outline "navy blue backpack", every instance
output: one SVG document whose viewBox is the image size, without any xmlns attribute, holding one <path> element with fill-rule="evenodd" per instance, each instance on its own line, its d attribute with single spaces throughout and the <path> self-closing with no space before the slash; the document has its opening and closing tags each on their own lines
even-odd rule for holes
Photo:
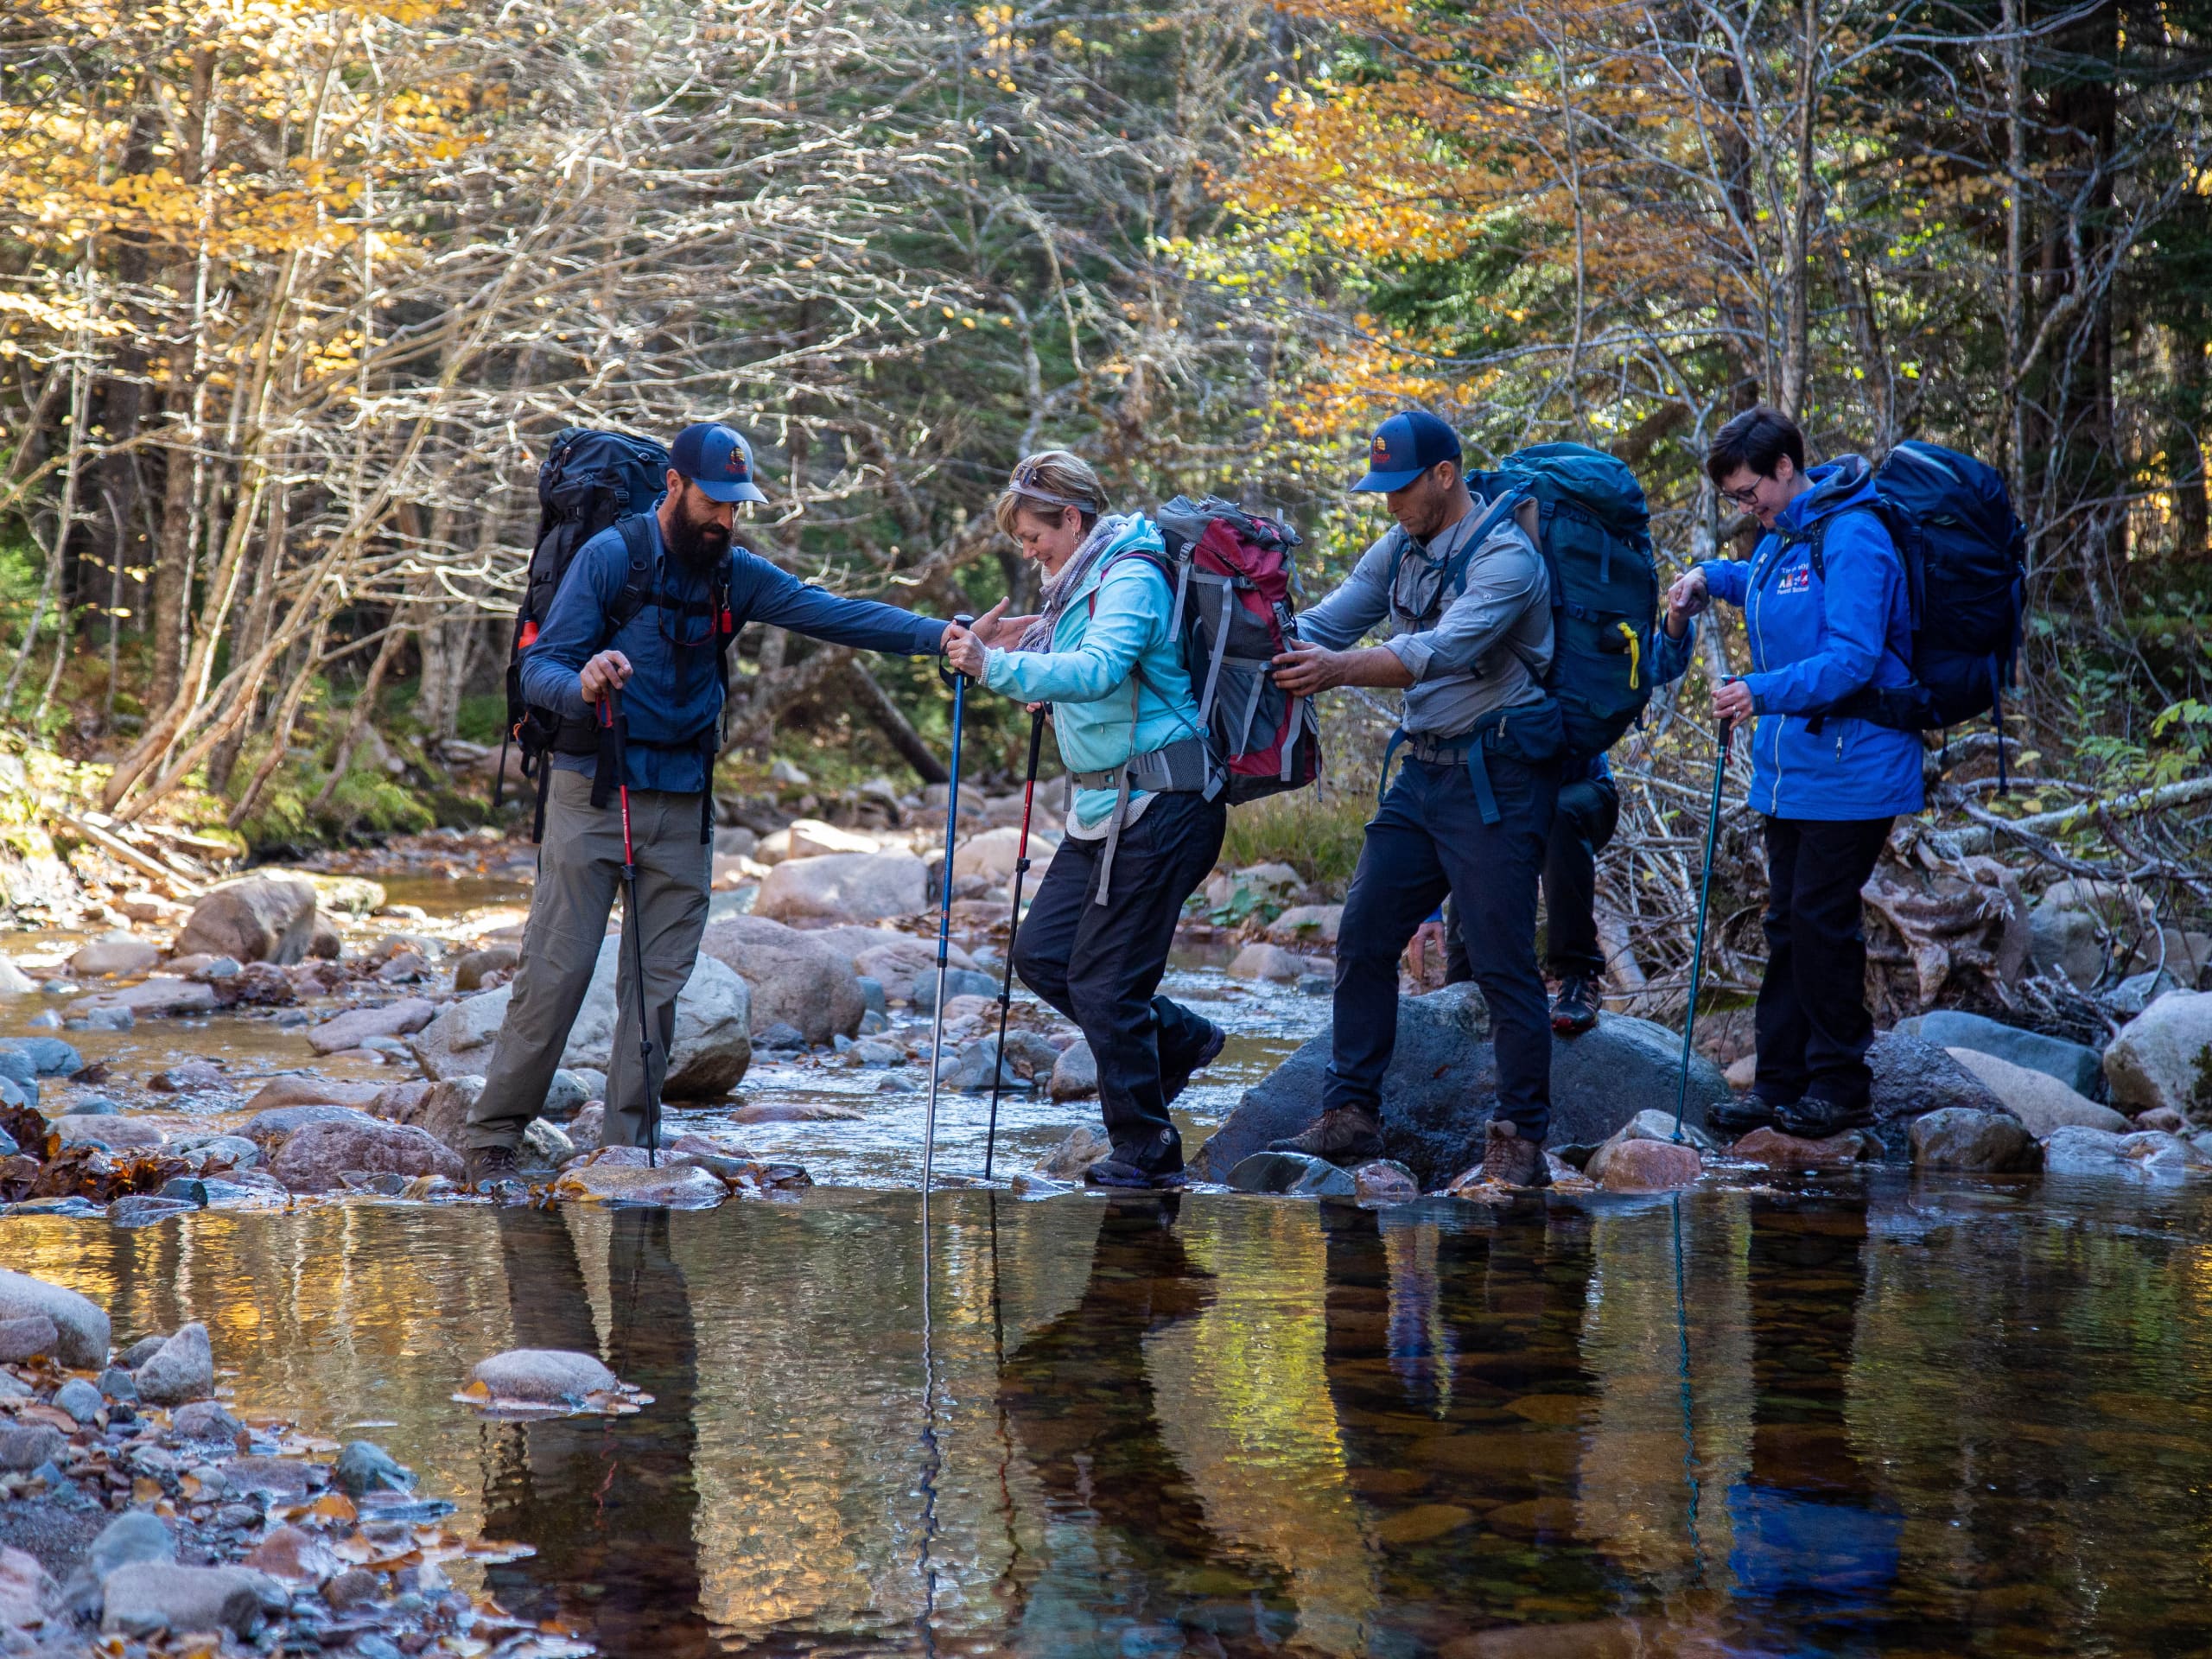
<svg viewBox="0 0 2212 1659">
<path fill-rule="evenodd" d="M 1998 730 L 2000 786 L 2005 784 L 2002 695 L 2014 683 L 2025 616 L 2025 529 L 2013 512 L 2003 478 L 1995 469 L 1969 455 L 1926 442 L 1910 440 L 1898 443 L 1872 475 L 1878 495 L 1874 511 L 1897 548 L 1906 577 L 1912 632 L 1911 685 L 1862 690 L 1823 711 L 1907 731 L 1946 728 L 1989 714 Z M 1810 539 L 1812 568 L 1825 581 L 1821 540 L 1838 514 L 1822 521 Z"/>
</svg>

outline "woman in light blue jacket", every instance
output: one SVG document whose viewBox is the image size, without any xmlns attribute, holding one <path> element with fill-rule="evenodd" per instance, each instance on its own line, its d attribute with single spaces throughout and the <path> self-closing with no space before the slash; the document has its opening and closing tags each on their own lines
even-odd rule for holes
<svg viewBox="0 0 2212 1659">
<path fill-rule="evenodd" d="M 1143 515 L 1109 516 L 1097 474 L 1065 450 L 1025 457 L 996 505 L 997 523 L 1046 575 L 1042 614 L 947 632 L 947 655 L 957 670 L 1025 703 L 1050 703 L 1056 741 L 1077 790 L 1063 840 L 1013 944 L 1014 964 L 1026 985 L 1081 1027 L 1096 1063 L 1103 1120 L 1113 1150 L 1087 1173 L 1093 1184 L 1137 1188 L 1183 1183 L 1182 1142 L 1167 1109 L 1194 1072 L 1218 1055 L 1225 1036 L 1218 1027 L 1157 992 L 1182 906 L 1215 865 L 1225 830 L 1222 769 L 1207 743 L 1173 621 L 1173 596 L 1161 534 Z"/>
</svg>

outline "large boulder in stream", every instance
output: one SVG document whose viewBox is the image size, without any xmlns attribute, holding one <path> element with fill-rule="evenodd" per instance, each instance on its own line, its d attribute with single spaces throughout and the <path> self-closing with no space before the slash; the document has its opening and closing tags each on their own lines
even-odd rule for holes
<svg viewBox="0 0 2212 1659">
<path fill-rule="evenodd" d="M 1484 1128 L 1496 1105 L 1497 1080 L 1487 1007 L 1478 988 L 1469 982 L 1398 1002 L 1398 1043 L 1383 1084 L 1385 1155 L 1410 1168 L 1427 1190 L 1440 1188 L 1481 1158 Z M 1594 1031 L 1553 1041 L 1551 1145 L 1597 1145 L 1645 1109 L 1675 1109 L 1680 1075 L 1681 1036 L 1654 1022 L 1605 1013 Z M 1250 1090 L 1191 1162 L 1194 1177 L 1216 1182 L 1272 1140 L 1298 1133 L 1317 1116 L 1332 1039 L 1326 1031 L 1304 1045 L 1271 1075 Z M 1702 1128 L 1707 1108 L 1730 1097 L 1719 1070 L 1700 1054 L 1692 1062 L 1685 1121 Z"/>
<path fill-rule="evenodd" d="M 111 1334 L 109 1314 L 82 1294 L 19 1272 L 0 1268 L 0 1320 L 23 1319 L 41 1314 L 51 1321 L 59 1336 L 57 1357 L 67 1366 L 90 1370 L 107 1362 Z"/>
<path fill-rule="evenodd" d="M 220 885 L 200 898 L 174 944 L 175 954 L 232 957 L 239 963 L 268 962 L 283 967 L 306 958 L 314 937 L 317 896 L 315 886 L 302 876 L 253 876 Z"/>
<path fill-rule="evenodd" d="M 853 1036 L 867 1007 L 849 957 L 812 935 L 758 916 L 740 916 L 710 925 L 702 938 L 702 950 L 735 971 L 749 987 L 751 1030 L 757 1034 L 780 1020 L 800 1031 L 810 1045 L 824 1045 L 836 1035 Z"/>
<path fill-rule="evenodd" d="M 711 1098 L 725 1094 L 743 1077 L 751 1059 L 750 991 L 744 979 L 725 963 L 702 952 L 677 1001 L 675 1041 L 664 1092 L 668 1098 Z M 513 988 L 502 988 L 454 1002 L 410 1040 L 410 1050 L 427 1077 L 437 1081 L 486 1073 Z M 609 936 L 602 944 L 588 991 L 569 1038 L 561 1065 L 606 1073 L 612 1056 L 616 1020 L 616 982 L 621 951 L 620 936 Z"/>
</svg>

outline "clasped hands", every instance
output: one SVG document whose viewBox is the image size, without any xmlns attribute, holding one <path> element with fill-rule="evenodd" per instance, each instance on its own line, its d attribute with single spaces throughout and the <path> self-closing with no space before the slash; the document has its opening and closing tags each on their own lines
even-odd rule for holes
<svg viewBox="0 0 2212 1659">
<path fill-rule="evenodd" d="M 1003 599 L 965 628 L 957 622 L 947 625 L 941 648 L 947 661 L 957 672 L 980 682 L 985 671 L 988 651 L 993 648 L 1011 649 L 1016 646 L 1029 627 L 1039 620 L 1039 613 L 1010 616 L 1003 614 L 1009 601 Z M 1036 712 L 1042 705 L 1030 704 L 1029 712 Z"/>
</svg>

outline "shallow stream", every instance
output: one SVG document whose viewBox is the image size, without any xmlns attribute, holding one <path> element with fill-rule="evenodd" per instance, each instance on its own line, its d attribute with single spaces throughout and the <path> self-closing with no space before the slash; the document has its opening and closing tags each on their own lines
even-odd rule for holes
<svg viewBox="0 0 2212 1659">
<path fill-rule="evenodd" d="M 509 1611 L 563 1618 L 612 1652 L 1487 1655 L 2200 1653 L 2212 1648 L 2212 1365 L 2207 1365 L 2207 1204 L 2195 1192 L 1924 1184 L 1884 1175 L 1834 1186 L 1652 1199 L 1529 1198 L 1499 1207 L 1441 1200 L 1386 1211 L 1211 1195 L 1130 1202 L 943 1192 L 929 1205 L 929 1339 L 923 1339 L 923 1214 L 914 1192 L 831 1191 L 696 1213 L 333 1203 L 289 1215 L 203 1213 L 140 1231 L 42 1217 L 7 1223 L 8 1262 L 107 1300 L 120 1335 L 206 1319 L 239 1409 L 278 1411 L 330 1437 L 373 1436 L 462 1505 L 462 1529 L 535 1544 L 537 1555 L 486 1573 Z M 474 1357 L 513 1344 L 594 1349 L 655 1401 L 635 1417 L 490 1425 L 449 1400 Z"/>
</svg>

